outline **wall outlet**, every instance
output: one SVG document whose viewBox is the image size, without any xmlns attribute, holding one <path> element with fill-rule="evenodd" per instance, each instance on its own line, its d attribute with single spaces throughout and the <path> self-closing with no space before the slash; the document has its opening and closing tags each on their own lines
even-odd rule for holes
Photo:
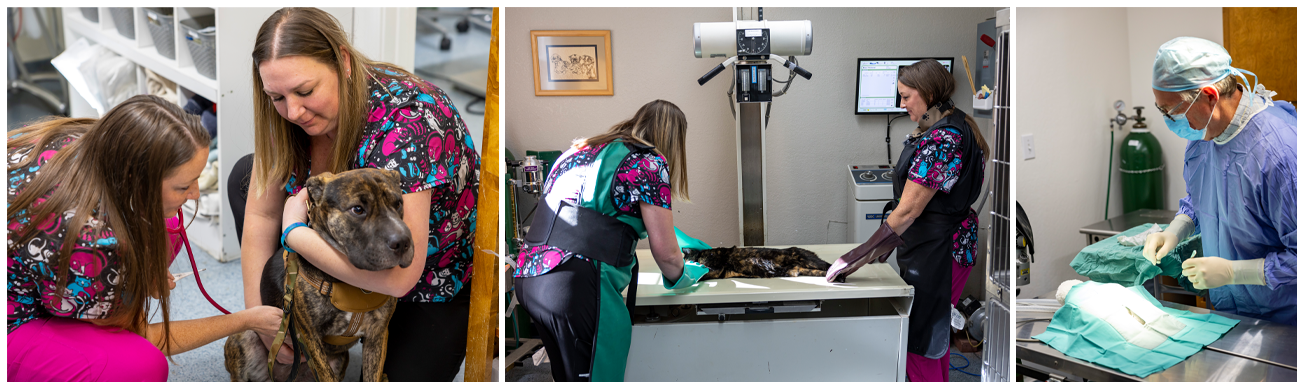
<svg viewBox="0 0 1304 388">
<path fill-rule="evenodd" d="M 1021 150 L 1024 161 L 1035 158 L 1034 138 L 1032 134 L 1022 135 L 1022 145 Z"/>
</svg>

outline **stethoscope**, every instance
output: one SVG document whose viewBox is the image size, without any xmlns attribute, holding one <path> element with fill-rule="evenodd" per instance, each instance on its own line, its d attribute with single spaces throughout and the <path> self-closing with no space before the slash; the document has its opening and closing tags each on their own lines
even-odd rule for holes
<svg viewBox="0 0 1304 388">
<path fill-rule="evenodd" d="M 213 306 L 225 314 L 231 314 L 230 312 L 219 305 L 206 291 L 200 278 L 199 272 L 201 272 L 197 267 L 186 231 L 189 225 L 185 224 L 182 209 L 177 209 L 177 216 L 182 225 L 176 229 L 170 229 L 165 226 L 165 230 L 170 233 L 179 235 L 184 245 L 192 267 L 194 277 L 200 291 Z M 198 212 L 198 200 L 196 203 L 195 216 L 192 216 L 191 223 L 194 219 Z"/>
</svg>

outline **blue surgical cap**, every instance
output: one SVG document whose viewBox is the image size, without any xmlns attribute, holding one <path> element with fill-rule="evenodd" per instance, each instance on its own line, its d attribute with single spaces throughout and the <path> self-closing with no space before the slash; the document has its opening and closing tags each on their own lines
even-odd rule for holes
<svg viewBox="0 0 1304 388">
<path fill-rule="evenodd" d="M 1231 66 L 1232 59 L 1228 53 L 1221 45 L 1205 39 L 1190 37 L 1180 37 L 1169 41 L 1160 47 L 1154 60 L 1152 80 L 1153 88 L 1161 91 L 1174 92 L 1201 88 L 1212 84 L 1238 71 Z"/>
</svg>

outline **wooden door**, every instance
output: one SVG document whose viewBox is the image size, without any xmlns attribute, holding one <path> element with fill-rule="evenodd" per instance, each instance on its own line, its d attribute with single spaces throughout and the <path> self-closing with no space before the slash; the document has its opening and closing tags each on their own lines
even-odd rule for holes
<svg viewBox="0 0 1304 388">
<path fill-rule="evenodd" d="M 1247 70 L 1256 74 L 1260 83 L 1269 90 L 1276 91 L 1275 100 L 1286 100 L 1297 106 L 1297 52 L 1296 48 L 1297 14 L 1296 8 L 1223 8 L 1223 34 L 1224 46 L 1232 57 L 1234 67 Z M 1246 75 L 1247 80 L 1253 83 L 1253 76 Z"/>
</svg>

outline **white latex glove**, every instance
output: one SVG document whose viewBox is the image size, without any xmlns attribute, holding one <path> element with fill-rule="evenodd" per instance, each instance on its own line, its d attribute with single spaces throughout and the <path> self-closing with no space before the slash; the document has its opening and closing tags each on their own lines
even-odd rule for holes
<svg viewBox="0 0 1304 388">
<path fill-rule="evenodd" d="M 1231 284 L 1252 285 L 1267 285 L 1263 269 L 1264 263 L 1263 259 L 1233 261 L 1217 257 L 1199 257 L 1184 261 L 1182 265 L 1182 274 L 1188 278 L 1196 289 L 1209 289 L 1216 288 Z"/>
<path fill-rule="evenodd" d="M 1181 241 L 1189 236 L 1191 230 L 1194 226 L 1190 218 L 1186 215 L 1178 214 L 1164 231 L 1147 236 L 1142 252 L 1142 256 L 1153 264 L 1158 266 L 1162 259 Z"/>
<path fill-rule="evenodd" d="M 1153 264 L 1158 266 L 1160 262 L 1176 245 L 1180 240 L 1174 232 L 1164 231 L 1147 236 L 1144 247 L 1142 251 L 1142 256 Z"/>
</svg>

